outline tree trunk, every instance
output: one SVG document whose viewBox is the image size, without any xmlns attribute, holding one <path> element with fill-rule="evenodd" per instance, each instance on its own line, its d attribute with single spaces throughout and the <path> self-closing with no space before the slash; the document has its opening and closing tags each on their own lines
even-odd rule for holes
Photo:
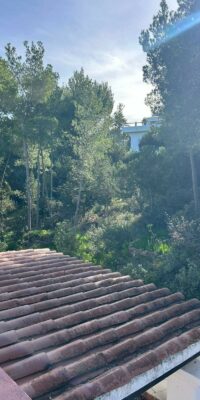
<svg viewBox="0 0 200 400">
<path fill-rule="evenodd" d="M 42 168 L 42 195 L 43 199 L 45 195 L 45 170 L 44 161 L 43 152 L 41 148 L 41 152 Z"/>
<path fill-rule="evenodd" d="M 43 178 L 42 183 L 42 195 L 44 198 L 46 193 L 47 201 L 49 197 L 48 193 L 48 190 L 46 182 L 46 174 L 45 169 L 44 158 L 43 151 L 41 148 L 41 152 L 42 168 L 42 174 Z"/>
<path fill-rule="evenodd" d="M 25 138 L 23 140 L 23 146 L 25 163 L 26 173 L 26 187 L 27 205 L 27 210 L 28 210 L 27 214 L 27 218 L 28 230 L 31 231 L 32 225 L 32 201 L 31 190 L 30 177 L 29 158 L 28 148 L 28 144 Z"/>
<path fill-rule="evenodd" d="M 42 189 L 43 203 L 45 199 L 45 194 L 46 196 L 46 203 L 45 203 L 48 210 L 50 216 L 50 210 L 49 203 L 48 199 L 49 200 L 48 190 L 46 182 L 46 175 L 45 170 L 44 157 L 42 147 L 41 149 L 41 153 L 42 169 Z"/>
<path fill-rule="evenodd" d="M 9 158 L 10 160 L 10 156 L 9 154 L 7 161 L 6 160 L 6 165 L 5 165 L 1 180 L 0 184 L 0 188 L 2 189 L 4 182 L 5 178 L 6 170 L 8 166 Z"/>
<path fill-rule="evenodd" d="M 53 163 L 51 158 L 50 176 L 50 215 L 52 221 L 52 209 L 53 193 Z"/>
<path fill-rule="evenodd" d="M 195 213 L 198 214 L 199 210 L 199 198 L 198 193 L 197 176 L 195 162 L 193 150 L 191 149 L 189 154 L 190 156 L 191 176 L 192 174 L 192 185 L 194 201 Z"/>
<path fill-rule="evenodd" d="M 79 185 L 78 197 L 77 200 L 75 213 L 74 220 L 74 226 L 75 230 L 78 222 L 78 217 L 80 206 L 81 199 L 81 195 L 83 188 L 83 177 L 81 173 L 81 175 Z"/>
<path fill-rule="evenodd" d="M 4 229 L 3 224 L 3 187 L 6 173 L 6 169 L 7 169 L 10 157 L 10 155 L 9 155 L 5 165 L 1 179 L 0 186 L 0 206 L 1 204 L 0 209 L 0 233 L 2 234 Z"/>
<path fill-rule="evenodd" d="M 37 192 L 36 209 L 36 229 L 40 228 L 39 227 L 39 217 L 40 201 L 40 148 L 38 148 L 37 163 Z"/>
</svg>

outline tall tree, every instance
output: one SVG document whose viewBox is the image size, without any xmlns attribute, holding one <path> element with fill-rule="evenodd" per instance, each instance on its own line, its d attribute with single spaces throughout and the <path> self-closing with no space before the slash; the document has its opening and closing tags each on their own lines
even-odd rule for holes
<svg viewBox="0 0 200 400">
<path fill-rule="evenodd" d="M 87 192 L 86 188 L 89 186 L 92 193 L 92 188 L 96 190 L 96 201 L 98 201 L 101 189 L 103 195 L 103 187 L 109 180 L 109 175 L 112 174 L 112 168 L 109 162 L 108 151 L 111 146 L 111 139 L 109 136 L 109 128 L 111 123 L 111 119 L 110 115 L 112 110 L 113 104 L 112 94 L 107 84 L 100 84 L 90 79 L 82 70 L 79 72 L 75 72 L 73 77 L 69 81 L 69 94 L 72 100 L 74 107 L 74 115 L 72 120 L 73 140 L 72 139 L 75 164 L 75 172 L 78 184 L 76 198 L 76 203 L 74 219 L 74 225 L 77 226 L 83 192 Z M 107 193 L 108 197 L 112 185 L 107 184 Z M 97 191 L 98 184 L 99 186 Z"/>
<path fill-rule="evenodd" d="M 36 115 L 41 104 L 45 103 L 51 95 L 57 85 L 58 76 L 52 69 L 51 65 L 44 66 L 44 48 L 41 42 L 37 42 L 37 44 L 24 42 L 25 50 L 25 57 L 24 59 L 16 53 L 16 49 L 9 44 L 6 47 L 6 61 L 17 85 L 17 100 L 15 106 L 12 111 L 12 117 L 15 118 L 19 134 L 19 140 L 22 143 L 26 173 L 26 187 L 27 209 L 27 222 L 28 230 L 31 230 L 32 226 L 32 203 L 33 199 L 32 192 L 31 176 L 30 167 L 31 163 L 30 158 L 31 156 L 30 151 L 31 145 L 33 142 L 32 132 L 31 123 Z"/>
<path fill-rule="evenodd" d="M 186 153 L 190 161 L 192 187 L 195 212 L 199 213 L 199 193 L 197 173 L 197 151 L 200 145 L 199 117 L 200 113 L 200 100 L 199 96 L 200 84 L 199 72 L 200 56 L 200 48 L 199 43 L 200 29 L 199 18 L 200 4 L 199 0 L 178 0 L 178 9 L 174 12 L 170 11 L 165 0 L 161 0 L 159 13 L 153 19 L 153 21 L 148 30 L 142 32 L 140 38 L 140 42 L 147 55 L 147 65 L 143 68 L 144 76 L 144 80 L 152 84 L 153 88 L 147 99 L 147 103 L 151 108 L 154 113 L 159 113 L 163 120 L 164 143 L 176 157 L 178 152 Z"/>
</svg>

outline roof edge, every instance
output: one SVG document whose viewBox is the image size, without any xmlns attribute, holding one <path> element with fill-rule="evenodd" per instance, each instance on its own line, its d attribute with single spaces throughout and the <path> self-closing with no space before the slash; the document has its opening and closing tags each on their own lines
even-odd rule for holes
<svg viewBox="0 0 200 400">
<path fill-rule="evenodd" d="M 111 391 L 103 395 L 96 397 L 95 400 L 122 400 L 129 396 L 134 394 L 139 391 L 143 388 L 149 385 L 176 368 L 188 361 L 195 356 L 200 353 L 200 341 L 190 345 L 185 349 L 171 356 L 164 360 L 159 364 L 157 366 L 146 372 L 133 378 L 129 383 Z"/>
<path fill-rule="evenodd" d="M 1 399 L 10 400 L 31 400 L 31 399 L 20 387 L 20 386 L 16 384 L 8 374 L 1 368 L 0 369 L 0 397 Z"/>
</svg>

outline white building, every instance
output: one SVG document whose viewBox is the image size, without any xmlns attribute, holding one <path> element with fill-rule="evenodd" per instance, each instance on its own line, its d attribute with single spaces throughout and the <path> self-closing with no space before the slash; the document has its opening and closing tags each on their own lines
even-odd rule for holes
<svg viewBox="0 0 200 400">
<path fill-rule="evenodd" d="M 147 391 L 146 395 L 144 395 L 144 399 L 159 400 L 200 400 L 200 357 L 188 363 L 165 379 Z"/>
<path fill-rule="evenodd" d="M 136 122 L 133 124 L 126 124 L 126 125 L 122 127 L 122 132 L 130 135 L 131 141 L 131 149 L 135 151 L 139 151 L 139 145 L 141 140 L 144 135 L 150 131 L 152 127 L 159 127 L 160 125 L 160 120 L 158 116 L 153 116 L 148 118 L 147 118 L 142 122 Z"/>
</svg>

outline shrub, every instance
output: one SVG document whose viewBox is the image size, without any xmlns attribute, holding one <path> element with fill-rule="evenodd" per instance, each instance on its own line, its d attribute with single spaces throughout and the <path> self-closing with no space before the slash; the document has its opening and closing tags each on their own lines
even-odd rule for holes
<svg viewBox="0 0 200 400">
<path fill-rule="evenodd" d="M 69 221 L 64 221 L 62 222 L 57 224 L 54 241 L 55 242 L 55 246 L 58 251 L 62 251 L 65 255 L 66 254 L 73 256 L 77 256 L 81 258 L 85 261 L 92 261 L 92 256 L 90 252 L 90 245 L 88 236 L 84 233 L 82 233 L 79 231 L 77 232 Z"/>
<path fill-rule="evenodd" d="M 23 237 L 22 238 L 21 247 L 24 248 L 43 248 L 47 247 L 53 249 L 54 247 L 54 243 L 53 238 L 54 240 L 54 235 L 52 230 L 46 230 L 42 229 L 44 230 L 32 230 L 34 231 L 24 233 Z"/>
</svg>

